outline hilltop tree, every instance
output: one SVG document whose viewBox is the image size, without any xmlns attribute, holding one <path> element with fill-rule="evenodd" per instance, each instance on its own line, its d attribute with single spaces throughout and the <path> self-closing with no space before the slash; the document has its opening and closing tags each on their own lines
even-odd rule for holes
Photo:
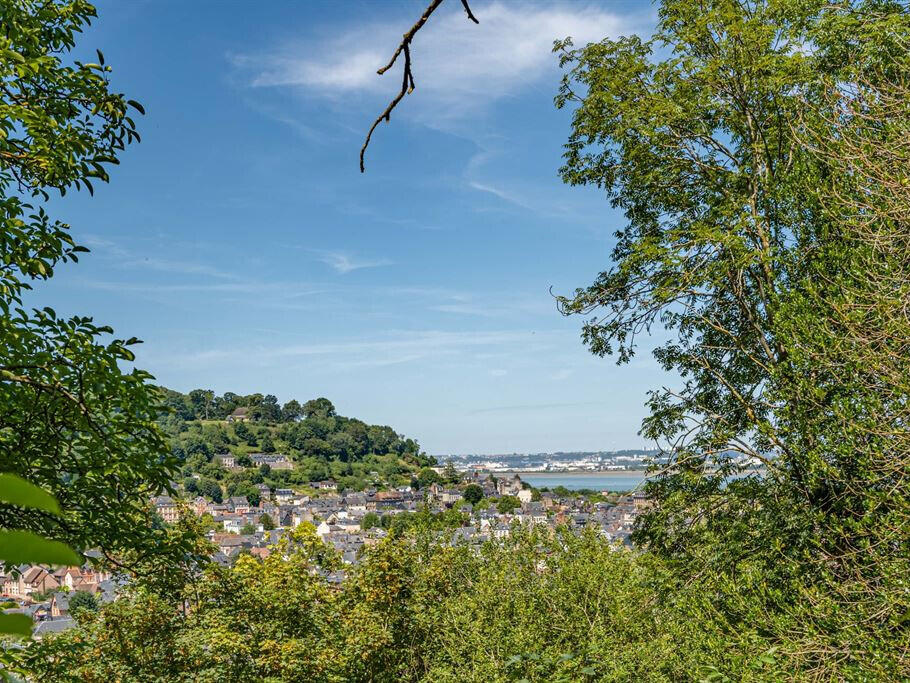
<svg viewBox="0 0 910 683">
<path fill-rule="evenodd" d="M 194 410 L 194 414 L 197 418 L 209 420 L 214 405 L 215 393 L 210 390 L 196 389 L 191 391 L 188 396 Z"/>
<path fill-rule="evenodd" d="M 303 408 L 297 400 L 293 399 L 284 404 L 281 410 L 281 419 L 286 422 L 293 422 L 299 419 L 303 414 Z"/>
<path fill-rule="evenodd" d="M 307 401 L 304 405 L 302 411 L 305 418 L 317 417 L 326 418 L 334 417 L 336 413 L 335 408 L 331 401 L 325 398 L 318 398 Z"/>
</svg>

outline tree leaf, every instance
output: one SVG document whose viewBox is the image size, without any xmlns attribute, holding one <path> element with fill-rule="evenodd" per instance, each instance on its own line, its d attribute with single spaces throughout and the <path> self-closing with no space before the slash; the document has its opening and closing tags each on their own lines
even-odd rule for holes
<svg viewBox="0 0 910 683">
<path fill-rule="evenodd" d="M 29 531 L 0 529 L 0 560 L 10 564 L 45 564 L 69 566 L 79 566 L 82 562 L 82 558 L 75 552 L 62 542 L 46 539 Z"/>
<path fill-rule="evenodd" d="M 0 613 L 0 634 L 15 635 L 20 635 L 25 637 L 29 637 L 32 631 L 33 623 L 31 618 L 24 614 L 10 614 Z"/>
<path fill-rule="evenodd" d="M 40 488 L 20 477 L 10 474 L 0 474 L 0 502 L 8 503 L 26 508 L 39 509 L 57 515 L 61 513 L 58 503 L 52 496 Z"/>
</svg>

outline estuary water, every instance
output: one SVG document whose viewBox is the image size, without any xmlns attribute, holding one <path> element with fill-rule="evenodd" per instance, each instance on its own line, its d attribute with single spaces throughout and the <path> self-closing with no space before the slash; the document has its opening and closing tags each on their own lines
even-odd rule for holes
<svg viewBox="0 0 910 683">
<path fill-rule="evenodd" d="M 590 489 L 599 491 L 603 490 L 616 491 L 629 491 L 635 489 L 644 481 L 645 475 L 644 471 L 616 471 L 614 472 L 567 472 L 563 473 L 543 472 L 538 473 L 528 472 L 516 472 L 522 479 L 537 488 L 546 487 L 551 489 L 557 486 L 562 486 L 569 490 Z M 508 472 L 505 476 L 511 476 L 516 473 Z M 502 473 L 496 474 L 501 477 Z"/>
</svg>

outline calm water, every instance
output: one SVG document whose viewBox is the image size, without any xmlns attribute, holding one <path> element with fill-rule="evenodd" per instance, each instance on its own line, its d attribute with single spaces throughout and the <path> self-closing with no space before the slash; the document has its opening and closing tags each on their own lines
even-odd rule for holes
<svg viewBox="0 0 910 683">
<path fill-rule="evenodd" d="M 618 491 L 626 491 L 634 489 L 644 481 L 644 473 L 639 471 L 629 471 L 627 472 L 553 473 L 530 473 L 518 472 L 521 479 L 538 488 L 543 487 L 553 488 L 560 485 L 570 490 L 586 489 Z"/>
</svg>

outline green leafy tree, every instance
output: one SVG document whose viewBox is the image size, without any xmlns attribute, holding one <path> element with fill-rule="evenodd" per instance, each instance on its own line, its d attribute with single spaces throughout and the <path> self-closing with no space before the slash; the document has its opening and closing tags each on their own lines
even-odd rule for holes
<svg viewBox="0 0 910 683">
<path fill-rule="evenodd" d="M 496 509 L 501 514 L 511 513 L 515 508 L 520 508 L 521 504 L 520 500 L 516 497 L 511 495 L 506 495 L 500 497 L 496 502 Z"/>
<path fill-rule="evenodd" d="M 682 376 L 680 387 L 652 392 L 642 434 L 659 442 L 666 457 L 645 489 L 656 504 L 637 529 L 636 541 L 674 561 L 681 583 L 700 575 L 724 614 L 759 609 L 783 649 L 805 653 L 805 677 L 837 678 L 825 653 L 836 647 L 853 652 L 850 667 L 896 666 L 893 625 L 910 607 L 895 577 L 908 572 L 906 543 L 907 484 L 906 407 L 910 401 L 905 371 L 886 358 L 900 358 L 907 332 L 900 302 L 907 294 L 906 230 L 905 153 L 910 12 L 905 3 L 766 1 L 744 4 L 720 0 L 699 4 L 664 0 L 654 37 L 606 40 L 575 50 L 568 41 L 557 45 L 567 72 L 557 103 L 575 109 L 562 174 L 567 183 L 599 186 L 625 215 L 627 224 L 618 232 L 612 266 L 591 285 L 560 301 L 565 313 L 586 315 L 583 338 L 594 353 L 630 360 L 640 335 L 659 325 L 670 339 L 654 352 L 661 366 Z M 748 475 L 759 464 L 765 475 Z"/>
<path fill-rule="evenodd" d="M 462 496 L 464 500 L 473 505 L 479 503 L 484 496 L 484 491 L 478 484 L 470 484 L 463 490 Z"/>
<path fill-rule="evenodd" d="M 331 401 L 325 398 L 318 398 L 307 401 L 304 405 L 302 411 L 305 418 L 315 417 L 328 418 L 335 416 L 336 413 L 335 408 Z"/>
<path fill-rule="evenodd" d="M 237 438 L 243 441 L 247 441 L 251 436 L 251 432 L 248 426 L 243 422 L 237 422 L 233 424 L 233 431 Z"/>
<path fill-rule="evenodd" d="M 452 461 L 448 462 L 443 469 L 442 478 L 446 483 L 455 484 L 462 480 Z"/>
<path fill-rule="evenodd" d="M 98 603 L 96 598 L 93 594 L 86 591 L 75 591 L 69 598 L 68 604 L 70 613 L 76 615 L 83 611 L 95 612 L 98 608 Z"/>
<path fill-rule="evenodd" d="M 198 485 L 198 490 L 201 495 L 211 499 L 216 503 L 221 503 L 223 499 L 223 491 L 221 486 L 216 480 L 209 478 L 200 478 Z"/>
<path fill-rule="evenodd" d="M 77 244 L 65 222 L 50 215 L 51 196 L 82 189 L 93 192 L 93 182 L 108 182 L 108 170 L 129 143 L 139 140 L 132 112 L 142 113 L 142 106 L 111 90 L 108 67 L 99 51 L 94 62 L 72 60 L 75 41 L 96 14 L 92 6 L 82 0 L 37 3 L 5 2 L 2 8 L 3 31 L 0 40 L 0 257 L 0 470 L 18 474 L 50 492 L 62 504 L 63 518 L 1 509 L 0 526 L 13 526 L 63 540 L 77 548 L 98 547 L 107 555 L 143 545 L 148 536 L 147 499 L 169 488 L 178 463 L 155 423 L 162 409 L 161 397 L 145 371 L 120 366 L 135 360 L 133 349 L 138 339 L 112 339 L 112 329 L 85 316 L 60 317 L 50 308 L 25 311 L 23 295 L 88 250 Z"/>
<path fill-rule="evenodd" d="M 281 419 L 286 422 L 294 422 L 300 419 L 303 413 L 303 408 L 297 400 L 293 399 L 283 405 L 281 411 Z"/>
<path fill-rule="evenodd" d="M 420 488 L 425 488 L 435 483 L 439 482 L 440 478 L 436 471 L 430 468 L 422 468 L 418 474 L 417 480 Z"/>
<path fill-rule="evenodd" d="M 259 419 L 268 422 L 278 422 L 282 420 L 281 408 L 278 403 L 277 398 L 273 395 L 265 395 L 257 406 L 258 410 Z"/>
<path fill-rule="evenodd" d="M 211 390 L 196 389 L 189 392 L 188 397 L 193 408 L 194 414 L 197 419 L 210 419 L 213 410 L 215 395 Z"/>
<path fill-rule="evenodd" d="M 265 531 L 273 530 L 276 528 L 276 524 L 270 515 L 266 513 L 263 513 L 258 520 L 261 525 Z"/>
<path fill-rule="evenodd" d="M 82 563 L 80 556 L 61 542 L 47 539 L 34 532 L 18 529 L 11 529 L 4 526 L 0 528 L 0 564 L 10 567 L 25 564 L 78 565 Z M 39 512 L 56 517 L 61 516 L 61 510 L 56 500 L 45 491 L 21 478 L 10 474 L 0 474 L 0 507 L 23 512 Z M 0 635 L 12 635 L 27 636 L 31 634 L 32 622 L 30 616 L 23 614 L 7 614 L 0 611 Z M 4 659 L 0 658 L 1 665 Z"/>
<path fill-rule="evenodd" d="M 364 531 L 375 527 L 379 527 L 381 523 L 379 515 L 374 512 L 368 512 L 361 521 L 361 527 Z"/>
</svg>

